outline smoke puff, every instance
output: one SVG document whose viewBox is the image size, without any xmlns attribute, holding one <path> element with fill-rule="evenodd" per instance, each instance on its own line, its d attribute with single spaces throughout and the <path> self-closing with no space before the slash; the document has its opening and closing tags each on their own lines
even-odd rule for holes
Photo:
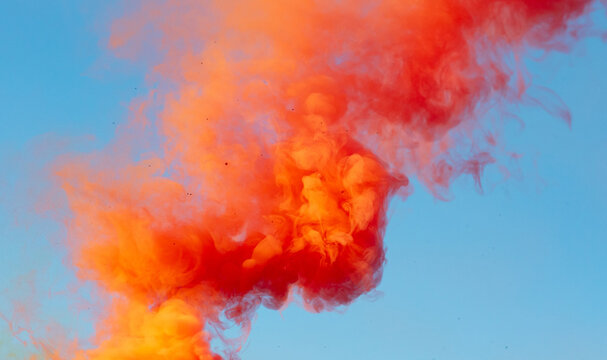
<svg viewBox="0 0 607 360">
<path fill-rule="evenodd" d="M 378 286 L 385 258 L 383 241 L 388 203 L 394 194 L 409 192 L 409 177 L 416 177 L 438 196 L 459 174 L 470 174 L 479 182 L 484 167 L 494 162 L 495 138 L 461 138 L 453 130 L 472 131 L 480 126 L 479 108 L 494 101 L 519 101 L 527 86 L 519 70 L 506 59 L 520 56 L 527 48 L 562 49 L 571 21 L 586 13 L 593 2 L 584 0 L 280 1 L 245 0 L 233 1 L 142 1 L 113 23 L 109 45 L 117 55 L 151 64 L 148 78 L 156 89 L 133 106 L 133 120 L 119 129 L 116 140 L 102 152 L 70 155 L 55 164 L 55 175 L 67 195 L 72 215 L 67 221 L 73 261 L 82 279 L 91 279 L 118 297 L 106 318 L 99 321 L 93 349 L 78 350 L 77 359 L 220 359 L 210 348 L 208 327 L 220 326 L 223 317 L 247 328 L 256 307 L 281 308 L 297 293 L 310 311 L 329 310 L 349 303 Z M 225 356 L 236 357 L 237 347 Z"/>
</svg>

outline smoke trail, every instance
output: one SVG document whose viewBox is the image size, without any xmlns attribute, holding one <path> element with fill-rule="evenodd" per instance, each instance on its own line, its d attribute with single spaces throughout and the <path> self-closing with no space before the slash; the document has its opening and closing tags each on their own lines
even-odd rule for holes
<svg viewBox="0 0 607 360">
<path fill-rule="evenodd" d="M 523 101 L 527 84 L 518 58 L 529 48 L 562 50 L 583 29 L 570 23 L 590 10 L 591 0 L 577 0 L 287 1 L 252 0 L 212 1 L 143 1 L 114 23 L 109 45 L 117 54 L 153 64 L 148 77 L 157 87 L 147 98 L 133 104 L 133 119 L 119 130 L 115 142 L 102 152 L 65 157 L 57 164 L 56 173 L 69 200 L 72 215 L 67 221 L 73 261 L 82 279 L 92 279 L 115 296 L 109 314 L 96 325 L 95 348 L 77 351 L 76 359 L 219 359 L 210 347 L 211 330 L 225 319 L 247 328 L 257 307 L 281 308 L 296 293 L 311 311 L 321 311 L 347 304 L 378 286 L 382 273 L 387 204 L 393 195 L 410 191 L 408 177 L 414 175 L 439 197 L 457 175 L 470 174 L 479 182 L 484 166 L 494 162 L 495 138 L 477 134 L 484 111 L 501 102 Z M 224 356 L 237 357 L 237 346 Z"/>
</svg>

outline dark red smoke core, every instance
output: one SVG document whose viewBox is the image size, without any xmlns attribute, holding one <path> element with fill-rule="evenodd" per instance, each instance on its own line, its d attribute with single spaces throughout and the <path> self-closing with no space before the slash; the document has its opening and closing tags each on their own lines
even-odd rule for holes
<svg viewBox="0 0 607 360">
<path fill-rule="evenodd" d="M 570 37 L 570 23 L 588 11 L 592 1 L 570 0 L 285 1 L 240 0 L 232 1 L 143 1 L 114 23 L 109 46 L 119 55 L 154 63 L 148 75 L 156 90 L 133 106 L 133 120 L 119 130 L 116 141 L 102 152 L 73 156 L 59 163 L 56 172 L 67 195 L 73 216 L 68 222 L 70 248 L 82 279 L 92 279 L 115 297 L 110 313 L 98 323 L 94 349 L 77 351 L 76 359 L 218 359 L 210 347 L 209 326 L 219 326 L 222 316 L 247 329 L 254 310 L 261 305 L 280 309 L 296 294 L 314 312 L 346 305 L 379 284 L 385 257 L 383 241 L 388 203 L 394 194 L 409 191 L 408 177 L 416 177 L 438 195 L 457 175 L 471 174 L 479 184 L 484 167 L 494 162 L 495 137 L 474 137 L 485 109 L 495 102 L 520 100 L 526 88 L 518 60 L 527 48 L 562 49 Z"/>
</svg>

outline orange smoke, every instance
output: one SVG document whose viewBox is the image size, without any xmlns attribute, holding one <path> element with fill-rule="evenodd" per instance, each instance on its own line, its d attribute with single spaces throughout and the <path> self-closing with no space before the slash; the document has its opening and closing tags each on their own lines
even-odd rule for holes
<svg viewBox="0 0 607 360">
<path fill-rule="evenodd" d="M 94 349 L 78 351 L 77 359 L 220 359 L 210 348 L 208 328 L 224 318 L 246 328 L 256 307 L 281 308 L 293 294 L 299 295 L 310 310 L 319 311 L 347 304 L 378 286 L 385 258 L 383 242 L 387 208 L 392 195 L 409 191 L 408 175 L 416 177 L 438 195 L 458 175 L 468 173 L 479 179 L 484 166 L 495 161 L 492 153 L 496 139 L 474 135 L 484 108 L 497 101 L 522 99 L 526 85 L 517 66 L 504 59 L 517 58 L 527 46 L 560 50 L 570 29 L 567 23 L 589 11 L 590 0 L 414 0 L 286 1 L 262 0 L 204 1 L 196 0 L 144 1 L 114 23 L 109 45 L 119 55 L 154 64 L 148 76 L 156 90 L 133 106 L 133 120 L 119 129 L 115 143 L 99 153 L 71 156 L 60 162 L 56 172 L 68 197 L 73 216 L 67 220 L 73 261 L 83 279 L 92 279 L 115 296 L 110 313 L 98 323 Z"/>
</svg>

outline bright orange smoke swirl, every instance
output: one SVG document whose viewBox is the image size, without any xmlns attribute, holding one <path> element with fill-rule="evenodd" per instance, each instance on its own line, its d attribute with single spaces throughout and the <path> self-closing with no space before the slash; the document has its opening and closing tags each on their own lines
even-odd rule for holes
<svg viewBox="0 0 607 360">
<path fill-rule="evenodd" d="M 392 195 L 408 188 L 407 174 L 414 175 L 437 194 L 458 174 L 471 173 L 477 178 L 485 165 L 494 161 L 490 151 L 495 142 L 472 139 L 474 150 L 458 156 L 462 141 L 449 132 L 456 127 L 475 129 L 477 107 L 491 99 L 514 99 L 523 92 L 525 84 L 511 85 L 518 75 L 502 59 L 510 50 L 517 54 L 527 45 L 545 48 L 556 47 L 556 36 L 567 32 L 567 21 L 586 12 L 590 2 L 578 0 L 278 1 L 247 0 L 218 1 L 144 1 L 127 16 L 115 22 L 110 45 L 120 56 L 160 59 L 148 76 L 158 87 L 144 102 L 134 105 L 134 120 L 120 129 L 115 143 L 100 153 L 74 156 L 62 162 L 57 170 L 74 216 L 68 222 L 73 259 L 84 279 L 92 279 L 117 296 L 110 314 L 97 325 L 96 349 L 79 351 L 77 359 L 219 359 L 210 349 L 206 324 L 217 324 L 221 316 L 246 327 L 254 310 L 260 305 L 279 309 L 297 291 L 309 309 L 319 311 L 347 304 L 378 286 L 384 261 L 383 233 L 386 225 L 386 209 Z M 162 108 L 155 121 L 146 120 L 144 113 Z"/>
</svg>

